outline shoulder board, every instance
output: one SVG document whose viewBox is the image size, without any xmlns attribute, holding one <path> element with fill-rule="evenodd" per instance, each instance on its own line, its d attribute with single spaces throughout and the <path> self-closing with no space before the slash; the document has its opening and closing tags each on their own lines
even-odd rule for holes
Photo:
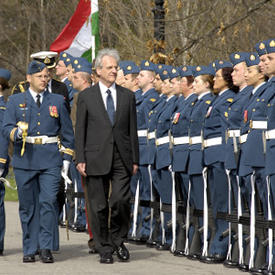
<svg viewBox="0 0 275 275">
<path fill-rule="evenodd" d="M 157 100 L 154 98 L 150 98 L 151 103 L 152 102 L 155 102 Z"/>
<path fill-rule="evenodd" d="M 204 102 L 209 105 L 210 103 L 211 105 L 211 100 L 208 100 Z"/>
<path fill-rule="evenodd" d="M 235 100 L 232 98 L 228 98 L 227 101 L 231 103 Z"/>
</svg>

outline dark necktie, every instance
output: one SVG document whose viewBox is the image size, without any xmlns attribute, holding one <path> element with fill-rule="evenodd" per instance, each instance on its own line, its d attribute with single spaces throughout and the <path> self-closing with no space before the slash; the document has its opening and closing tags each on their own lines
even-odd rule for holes
<svg viewBox="0 0 275 275">
<path fill-rule="evenodd" d="M 106 102 L 107 110 L 108 115 L 113 126 L 114 122 L 115 114 L 115 110 L 113 98 L 110 90 L 109 89 L 105 92 L 108 94 Z"/>
<path fill-rule="evenodd" d="M 41 95 L 39 94 L 35 97 L 37 98 L 36 103 L 39 108 L 40 108 L 41 105 L 40 100 Z"/>
</svg>

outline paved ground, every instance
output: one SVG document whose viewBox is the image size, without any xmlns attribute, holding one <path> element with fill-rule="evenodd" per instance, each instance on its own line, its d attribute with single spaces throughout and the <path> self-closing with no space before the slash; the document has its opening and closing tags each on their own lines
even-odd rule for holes
<svg viewBox="0 0 275 275">
<path fill-rule="evenodd" d="M 18 203 L 14 202 L 6 202 L 6 222 L 7 224 L 5 242 L 5 255 L 0 258 L 0 274 L 9 275 L 7 274 L 18 275 L 24 274 L 29 275 L 47 274 L 54 275 L 99 274 L 125 274 L 160 275 L 164 274 L 175 275 L 180 274 L 189 275 L 195 275 L 199 274 L 208 275 L 237 275 L 244 274 L 237 270 L 233 270 L 225 268 L 221 264 L 217 265 L 209 265 L 198 262 L 191 261 L 185 258 L 179 258 L 172 255 L 168 252 L 160 252 L 153 249 L 142 246 L 127 244 L 131 254 L 131 261 L 128 263 L 122 263 L 118 262 L 116 256 L 114 256 L 115 263 L 111 265 L 100 264 L 98 255 L 89 255 L 87 245 L 88 235 L 83 233 L 74 233 L 70 231 L 70 240 L 67 242 L 65 229 L 60 229 L 60 244 L 61 248 L 59 254 L 54 254 L 55 260 L 55 264 L 44 264 L 38 261 L 38 256 L 36 263 L 26 264 L 22 264 L 22 257 L 21 230 L 18 213 Z"/>
</svg>

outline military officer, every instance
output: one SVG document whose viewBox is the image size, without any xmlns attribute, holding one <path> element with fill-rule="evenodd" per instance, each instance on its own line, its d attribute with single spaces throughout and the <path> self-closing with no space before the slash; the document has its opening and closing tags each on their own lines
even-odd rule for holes
<svg viewBox="0 0 275 275">
<path fill-rule="evenodd" d="M 185 242 L 189 230 L 188 226 L 191 221 L 184 222 L 191 217 L 186 218 L 187 205 L 189 187 L 189 177 L 187 173 L 187 166 L 189 155 L 188 146 L 189 148 L 189 121 L 193 106 L 197 100 L 197 95 L 193 91 L 193 79 L 194 81 L 193 72 L 191 66 L 183 66 L 179 68 L 181 79 L 181 88 L 183 95 L 178 99 L 176 111 L 171 118 L 171 134 L 173 137 L 172 171 L 176 172 L 176 177 L 179 185 L 177 189 L 177 201 L 182 201 L 185 209 L 185 211 L 181 210 L 177 215 L 178 219 L 177 239 L 176 248 L 174 252 L 174 256 L 185 256 Z M 186 229 L 184 231 L 184 225 Z"/>
<path fill-rule="evenodd" d="M 9 88 L 9 83 L 7 82 L 11 79 L 11 74 L 9 70 L 2 68 L 0 68 L 0 178 L 4 178 L 8 173 L 9 163 L 8 151 L 9 139 L 5 137 L 2 133 L 2 125 L 4 113 L 6 109 L 6 103 L 4 97 L 4 91 Z M 5 224 L 5 211 L 4 204 L 5 188 L 4 184 L 0 179 L 0 221 L 1 219 L 0 228 L 0 256 L 4 255 L 3 254 L 4 246 Z"/>
<path fill-rule="evenodd" d="M 155 90 L 153 84 L 155 76 L 155 65 L 147 60 L 143 60 L 140 65 L 140 70 L 139 74 L 137 78 L 139 88 L 142 90 L 141 96 L 136 103 L 137 117 L 137 125 L 139 145 L 140 160 L 139 165 L 138 173 L 131 180 L 132 187 L 135 181 L 137 184 L 136 190 L 134 192 L 136 201 L 138 196 L 146 205 L 141 206 L 142 213 L 140 217 L 141 221 L 140 231 L 136 233 L 136 224 L 137 218 L 135 218 L 137 209 L 137 205 L 135 208 L 132 235 L 135 239 L 144 243 L 148 240 L 150 231 L 150 225 L 148 217 L 150 214 L 150 210 L 149 206 L 150 200 L 150 181 L 148 169 L 148 161 L 147 138 L 147 126 L 148 114 L 153 107 L 158 98 L 158 94 Z"/>
<path fill-rule="evenodd" d="M 193 86 L 193 90 L 198 97 L 198 99 L 193 108 L 189 121 L 189 157 L 187 166 L 188 168 L 188 173 L 191 184 L 190 197 L 190 204 L 192 208 L 192 212 L 193 218 L 192 222 L 194 229 L 193 235 L 190 239 L 192 240 L 186 250 L 189 259 L 197 260 L 200 258 L 202 245 L 202 237 L 199 230 L 203 223 L 202 219 L 203 215 L 202 211 L 204 207 L 203 178 L 203 165 L 202 142 L 202 131 L 205 117 L 211 108 L 211 106 L 216 97 L 212 93 L 214 81 L 213 83 L 214 72 L 212 67 L 208 66 L 196 66 L 193 70 L 194 79 Z"/>
<path fill-rule="evenodd" d="M 74 95 L 77 91 L 73 88 L 72 83 L 72 64 L 74 60 L 74 57 L 68 53 L 66 52 L 61 52 L 59 56 L 59 59 L 55 70 L 56 74 L 59 78 L 59 80 L 65 84 L 67 88 L 68 92 L 68 97 L 70 106 L 74 105 L 73 104 Z M 65 70 L 66 68 L 66 72 Z"/>
<path fill-rule="evenodd" d="M 51 251 L 54 245 L 54 230 L 57 225 L 56 203 L 61 173 L 67 177 L 70 162 L 73 154 L 74 142 L 72 126 L 68 110 L 65 103 L 64 97 L 51 93 L 46 89 L 48 78 L 48 70 L 45 64 L 38 61 L 32 61 L 28 66 L 27 75 L 27 79 L 30 84 L 29 89 L 24 93 L 13 95 L 9 99 L 3 122 L 3 133 L 5 137 L 10 139 L 14 144 L 14 150 L 12 163 L 18 190 L 19 202 L 19 211 L 23 234 L 23 263 L 35 262 L 35 255 L 38 249 L 40 250 L 40 258 L 43 263 L 51 263 L 54 261 Z M 63 161 L 59 151 L 59 147 L 58 143 L 59 137 L 64 148 Z"/>
</svg>

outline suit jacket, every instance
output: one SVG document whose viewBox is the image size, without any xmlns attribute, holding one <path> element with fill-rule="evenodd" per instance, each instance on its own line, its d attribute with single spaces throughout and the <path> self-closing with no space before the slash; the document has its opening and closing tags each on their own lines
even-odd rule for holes
<svg viewBox="0 0 275 275">
<path fill-rule="evenodd" d="M 112 170 L 113 152 L 114 144 L 116 144 L 123 162 L 129 172 L 132 173 L 133 163 L 138 164 L 139 158 L 136 113 L 135 97 L 134 93 L 116 84 L 117 98 L 117 105 L 114 125 L 112 125 L 105 107 L 98 83 L 96 85 L 88 88 L 81 92 L 78 97 L 77 108 L 76 137 L 76 163 L 86 163 L 86 171 L 87 175 L 99 176 L 108 174 Z"/>
</svg>

